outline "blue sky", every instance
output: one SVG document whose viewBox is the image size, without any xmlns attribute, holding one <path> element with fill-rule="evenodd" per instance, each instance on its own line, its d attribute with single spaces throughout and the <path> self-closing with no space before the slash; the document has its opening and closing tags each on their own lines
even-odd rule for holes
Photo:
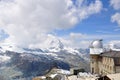
<svg viewBox="0 0 120 80">
<path fill-rule="evenodd" d="M 115 10 L 114 10 L 112 6 L 108 5 L 110 4 L 110 0 L 101 0 L 103 4 L 103 8 L 104 8 L 100 13 L 92 15 L 90 17 L 75 25 L 75 27 L 67 30 L 62 30 L 58 31 L 58 35 L 62 33 L 62 35 L 65 34 L 69 34 L 71 32 L 80 33 L 94 35 L 99 34 L 99 35 L 103 34 L 101 35 L 105 34 L 110 35 L 112 34 L 113 35 L 120 34 L 120 28 L 118 24 L 114 22 L 115 23 L 111 22 L 111 16 L 117 12 L 120 12 Z"/>
<path fill-rule="evenodd" d="M 99 39 L 101 38 L 105 40 L 105 42 L 115 41 L 119 41 L 120 39 L 120 8 L 119 3 L 120 5 L 120 0 L 55 0 L 57 1 L 51 0 L 46 0 L 42 1 L 36 0 L 37 1 L 29 0 L 31 1 L 27 0 L 26 1 L 22 0 L 10 0 L 12 1 L 5 0 L 1 0 L 0 5 L 0 30 L 1 28 L 0 35 L 0 39 L 2 43 L 4 42 L 16 44 L 17 45 L 29 47 L 30 45 L 40 47 L 37 45 L 42 43 L 48 35 L 49 34 L 53 36 L 62 40 L 65 45 L 79 47 L 79 45 L 88 45 L 89 41 L 91 41 L 95 39 Z M 70 43 L 65 43 L 68 42 Z"/>
<path fill-rule="evenodd" d="M 110 0 L 101 0 L 103 5 L 103 8 L 100 13 L 91 15 L 91 16 L 75 25 L 76 26 L 70 29 L 64 30 L 60 30 L 56 31 L 57 35 L 61 36 L 66 35 L 67 35 L 72 32 L 75 33 L 79 33 L 84 34 L 90 36 L 91 36 L 91 38 L 87 38 L 88 41 L 89 40 L 100 39 L 101 37 L 104 41 L 104 43 L 108 43 L 108 42 L 116 40 L 119 41 L 120 39 L 120 24 L 119 26 L 116 22 L 112 22 L 111 20 L 111 16 L 115 14 L 116 12 L 120 12 L 120 10 L 115 10 L 113 6 L 110 5 Z M 86 40 L 86 39 L 82 39 L 85 40 Z"/>
</svg>

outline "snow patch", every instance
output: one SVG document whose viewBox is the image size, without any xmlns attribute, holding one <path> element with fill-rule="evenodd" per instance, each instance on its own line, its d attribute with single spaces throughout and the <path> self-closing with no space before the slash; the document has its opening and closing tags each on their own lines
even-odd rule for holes
<svg viewBox="0 0 120 80">
<path fill-rule="evenodd" d="M 71 48 L 69 47 L 65 47 L 64 49 L 68 52 L 74 54 L 75 55 L 79 53 L 79 51 Z"/>
<path fill-rule="evenodd" d="M 0 61 L 3 62 L 7 61 L 11 59 L 11 57 L 4 55 L 0 55 Z"/>
</svg>

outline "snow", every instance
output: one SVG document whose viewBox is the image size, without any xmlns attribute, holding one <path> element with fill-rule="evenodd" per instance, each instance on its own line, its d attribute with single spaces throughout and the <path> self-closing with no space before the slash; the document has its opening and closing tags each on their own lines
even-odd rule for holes
<svg viewBox="0 0 120 80">
<path fill-rule="evenodd" d="M 68 52 L 75 55 L 79 53 L 80 52 L 74 49 L 69 47 L 65 47 L 64 49 Z"/>
<path fill-rule="evenodd" d="M 48 35 L 48 38 L 44 41 L 42 45 L 43 45 L 42 48 L 45 49 L 46 49 L 51 52 L 59 52 L 62 48 L 63 50 L 64 46 L 60 40 L 59 39 L 59 38 L 54 37 L 56 36 Z"/>
<path fill-rule="evenodd" d="M 58 54 L 50 53 L 46 53 L 44 54 L 56 57 L 57 55 Z"/>
<path fill-rule="evenodd" d="M 74 49 L 70 47 L 65 47 L 60 40 L 60 39 L 50 35 L 49 36 L 47 39 L 48 40 L 46 40 L 40 45 L 44 45 L 42 47 L 36 48 L 31 48 L 33 47 L 29 48 L 25 48 L 18 46 L 14 44 L 10 45 L 12 44 L 7 44 L 3 43 L 5 44 L 0 44 L 1 48 L 0 49 L 0 53 L 3 53 L 7 51 L 11 51 L 21 53 L 28 53 L 38 55 L 46 55 L 44 56 L 49 58 L 52 57 L 57 60 L 62 60 L 62 58 L 57 55 L 61 55 L 56 53 L 60 53 L 61 51 L 65 51 L 65 53 L 74 55 L 78 55 L 82 57 L 84 57 L 85 60 L 84 54 L 80 53 L 81 52 L 76 49 Z M 21 57 L 24 57 L 26 55 L 21 55 Z"/>
<path fill-rule="evenodd" d="M 11 59 L 11 57 L 4 55 L 0 55 L 0 61 L 3 62 L 7 61 Z"/>
<path fill-rule="evenodd" d="M 82 77 L 92 77 L 94 76 L 90 73 L 83 72 L 85 73 L 80 72 L 78 75 Z"/>
<path fill-rule="evenodd" d="M 53 78 L 58 74 L 51 74 L 50 77 Z"/>
<path fill-rule="evenodd" d="M 68 75 L 71 74 L 70 71 L 61 69 L 55 69 L 56 70 L 56 74 L 57 73 Z"/>
<path fill-rule="evenodd" d="M 120 51 L 120 42 L 116 42 L 112 43 L 109 43 L 108 48 L 114 51 Z"/>
<path fill-rule="evenodd" d="M 41 44 L 43 46 L 38 48 L 42 50 L 44 50 L 42 51 L 46 50 L 50 52 L 59 52 L 62 48 L 63 50 L 64 46 L 60 40 L 54 36 L 49 35 L 47 39 Z M 14 44 L 10 44 L 6 43 L 2 44 L 1 42 L 0 46 L 2 47 L 1 51 L 4 52 L 7 50 L 9 51 L 13 51 L 21 53 L 26 52 L 30 53 L 33 52 L 38 52 L 36 51 L 28 51 L 21 47 Z M 34 48 L 30 48 L 31 49 L 36 49 Z M 26 48 L 26 49 L 30 49 L 28 48 Z"/>
<path fill-rule="evenodd" d="M 43 76 L 39 76 L 38 78 L 46 79 L 45 78 L 47 77 Z"/>
<path fill-rule="evenodd" d="M 3 52 L 8 51 L 6 50 L 11 51 L 12 51 L 20 53 L 25 53 L 23 52 L 38 54 L 45 53 L 43 54 L 54 56 L 58 56 L 52 53 L 59 52 L 62 50 L 65 50 L 69 53 L 71 53 L 75 55 L 77 55 L 75 54 L 80 52 L 76 50 L 71 48 L 66 47 L 65 49 L 65 47 L 60 40 L 61 39 L 54 37 L 56 36 L 48 35 L 48 37 L 41 45 L 43 46 L 37 49 L 40 49 L 44 51 L 47 51 L 49 53 L 42 52 L 38 52 L 34 50 L 35 51 L 31 51 L 31 50 L 35 49 L 33 48 L 23 48 L 18 46 L 14 44 L 10 45 L 12 44 L 9 44 L 5 43 L 7 44 L 3 43 L 5 44 L 0 44 L 0 45 L 2 48 L 0 51 Z M 29 49 L 30 49 L 31 49 L 30 52 Z M 28 50 L 24 50 L 27 49 L 28 49 Z"/>
<path fill-rule="evenodd" d="M 69 74 L 71 74 L 70 71 L 61 69 L 60 72 L 60 73 L 68 75 Z"/>
<path fill-rule="evenodd" d="M 1 44 L 1 52 L 12 51 L 22 53 L 25 51 L 20 47 L 13 45 L 5 44 Z"/>
</svg>

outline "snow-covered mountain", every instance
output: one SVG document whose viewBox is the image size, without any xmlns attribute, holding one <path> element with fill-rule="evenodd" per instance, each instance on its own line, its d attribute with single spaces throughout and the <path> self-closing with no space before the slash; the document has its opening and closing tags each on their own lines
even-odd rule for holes
<svg viewBox="0 0 120 80">
<path fill-rule="evenodd" d="M 0 74 L 0 78 L 1 76 L 5 78 L 5 80 L 11 80 L 9 79 L 16 80 L 20 80 L 25 78 L 25 79 L 33 77 L 38 75 L 42 75 L 47 73 L 51 69 L 54 67 L 56 67 L 64 69 L 70 69 L 70 67 L 77 67 L 84 68 L 87 72 L 89 69 L 89 50 L 87 49 L 75 49 L 68 47 L 64 46 L 64 45 L 60 40 L 55 38 L 50 38 L 52 39 L 48 39 L 41 45 L 45 46 L 42 48 L 24 48 L 13 45 L 1 45 L 0 50 Z"/>
</svg>

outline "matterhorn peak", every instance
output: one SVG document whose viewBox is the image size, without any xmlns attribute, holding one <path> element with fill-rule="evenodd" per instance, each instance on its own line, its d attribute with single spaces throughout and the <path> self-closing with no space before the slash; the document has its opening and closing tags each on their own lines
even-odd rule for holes
<svg viewBox="0 0 120 80">
<path fill-rule="evenodd" d="M 64 48 L 64 46 L 62 42 L 61 42 L 59 38 L 52 35 L 48 35 L 48 36 L 44 43 L 46 49 L 48 49 L 48 50 L 56 52 L 59 51 Z"/>
</svg>

